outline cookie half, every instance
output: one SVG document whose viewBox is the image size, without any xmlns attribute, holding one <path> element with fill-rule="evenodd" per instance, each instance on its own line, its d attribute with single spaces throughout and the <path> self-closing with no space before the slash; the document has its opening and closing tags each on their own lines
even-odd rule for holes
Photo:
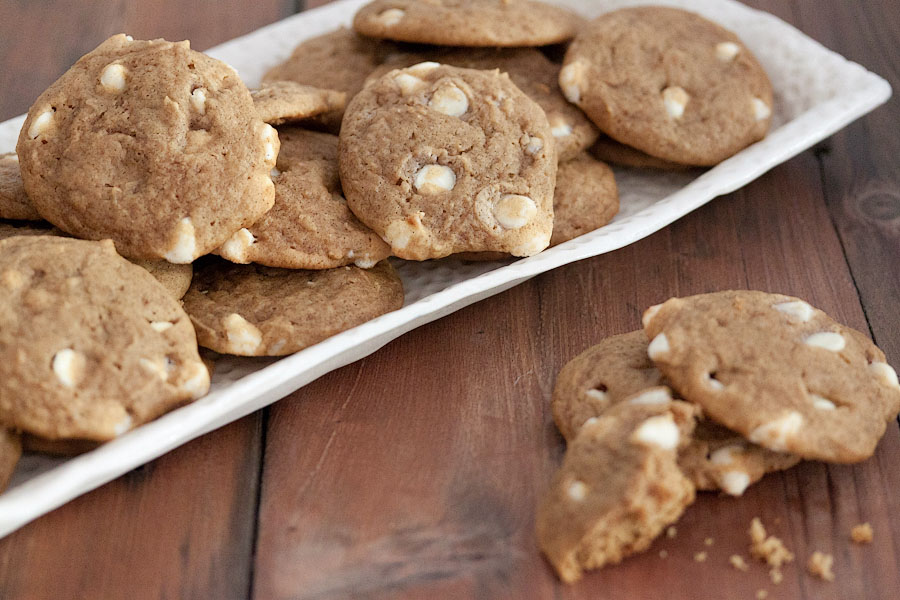
<svg viewBox="0 0 900 600">
<path fill-rule="evenodd" d="M 0 423 L 48 439 L 73 438 L 106 441 L 175 407 L 206 394 L 210 376 L 198 355 L 194 330 L 179 303 L 148 272 L 117 255 L 111 242 L 91 242 L 53 236 L 16 237 L 0 241 L 0 384 Z"/>
<path fill-rule="evenodd" d="M 278 356 L 291 354 L 402 306 L 403 296 L 402 282 L 387 260 L 368 270 L 350 266 L 318 271 L 286 270 L 253 265 L 242 266 L 207 258 L 197 268 L 192 286 L 184 298 L 184 306 L 194 323 L 200 345 L 220 353 L 247 356 Z"/>
<path fill-rule="evenodd" d="M 540 46 L 567 41 L 574 37 L 583 21 L 580 17 L 564 8 L 532 0 L 376 0 L 358 10 L 353 25 L 356 31 L 370 37 L 448 46 L 503 47 Z"/>
<path fill-rule="evenodd" d="M 340 167 L 342 184 L 351 210 L 389 244 L 394 255 L 416 261 L 468 251 L 498 251 L 526 257 L 545 249 L 550 241 L 553 217 L 552 206 L 557 166 L 549 125 L 543 110 L 516 87 L 505 74 L 444 66 L 432 62 L 391 72 L 371 83 L 349 103 L 340 134 Z"/>
<path fill-rule="evenodd" d="M 866 336 L 840 324 L 802 300 L 788 296 L 755 291 L 727 291 L 668 300 L 644 313 L 644 327 L 649 338 L 648 355 L 669 381 L 688 398 L 701 405 L 707 415 L 755 443 L 775 451 L 792 453 L 806 458 L 843 463 L 862 461 L 872 454 L 887 425 L 900 412 L 900 388 L 895 371 L 885 361 L 884 355 Z"/>
<path fill-rule="evenodd" d="M 43 220 L 34 207 L 28 197 L 21 177 L 18 156 L 14 153 L 0 154 L 0 218 L 14 220 L 37 221 Z"/>
<path fill-rule="evenodd" d="M 567 98 L 581 108 L 603 132 L 616 140 L 649 154 L 675 163 L 701 166 L 717 164 L 766 135 L 772 114 L 772 89 L 768 77 L 753 55 L 735 34 L 693 13 L 669 7 L 650 6 L 626 8 L 602 15 L 581 31 L 568 50 L 560 76 L 560 85 Z"/>
<path fill-rule="evenodd" d="M 258 117 L 249 92 L 230 66 L 190 49 L 188 42 L 139 41 L 117 34 L 80 59 L 35 101 L 20 132 L 17 148 L 24 185 L 35 208 L 45 218 L 70 234 L 87 239 L 112 239 L 120 253 L 131 258 L 164 259 L 174 263 L 189 263 L 219 246 L 235 231 L 258 220 L 274 203 L 274 188 L 270 175 L 278 150 L 277 133 Z"/>
<path fill-rule="evenodd" d="M 362 268 L 370 268 L 390 255 L 390 247 L 374 232 L 363 224 L 349 209 L 341 191 L 338 169 L 338 136 L 295 128 L 282 128 L 279 133 L 282 145 L 277 164 L 280 174 L 275 176 L 276 200 L 274 207 L 257 224 L 239 231 L 216 252 L 221 256 L 237 264 L 253 262 L 274 267 L 301 269 L 324 269 L 353 264 Z"/>
</svg>

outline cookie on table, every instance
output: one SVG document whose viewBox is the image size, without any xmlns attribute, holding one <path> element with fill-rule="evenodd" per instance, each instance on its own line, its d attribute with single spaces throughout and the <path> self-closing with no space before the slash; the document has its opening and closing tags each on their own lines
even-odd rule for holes
<svg viewBox="0 0 900 600">
<path fill-rule="evenodd" d="M 532 48 L 485 48 L 463 49 L 435 48 L 421 51 L 396 54 L 389 57 L 382 66 L 374 71 L 372 77 L 383 74 L 392 69 L 404 68 L 426 61 L 432 61 L 459 67 L 483 70 L 497 69 L 508 74 L 511 81 L 545 111 L 551 130 L 559 162 L 570 160 L 589 147 L 597 139 L 599 131 L 580 109 L 567 101 L 560 90 L 558 82 L 559 66 L 553 63 L 539 50 Z"/>
<path fill-rule="evenodd" d="M 279 269 L 254 265 L 237 265 L 209 258 L 198 264 L 192 285 L 184 299 L 184 307 L 194 323 L 200 345 L 219 353 L 246 356 L 279 356 L 291 354 L 402 306 L 403 302 L 402 282 L 389 263 L 383 260 L 370 270 L 348 266 L 335 269 L 312 271 Z"/>
<path fill-rule="evenodd" d="M 204 395 L 209 387 L 209 373 L 199 358 L 194 330 L 180 303 L 145 270 L 118 256 L 111 241 L 94 242 L 49 236 L 7 238 L 0 245 L 0 423 L 48 439 L 75 438 L 104 442 L 173 408 Z"/>
<path fill-rule="evenodd" d="M 337 111 L 342 112 L 346 104 L 346 92 L 319 88 L 290 81 L 262 82 L 259 88 L 251 91 L 255 108 L 259 116 L 264 122 L 274 125 L 307 119 L 326 113 Z"/>
<path fill-rule="evenodd" d="M 349 209 L 342 194 L 338 172 L 338 137 L 329 134 L 294 128 L 282 128 L 279 133 L 282 145 L 277 164 L 280 174 L 274 177 L 276 192 L 275 206 L 259 222 L 236 233 L 216 253 L 235 263 L 257 263 L 273 267 L 300 269 L 324 269 L 353 264 L 362 268 L 370 268 L 390 255 L 390 247 L 375 233 L 358 220 Z"/>
<path fill-rule="evenodd" d="M 772 89 L 768 77 L 755 58 L 735 34 L 693 13 L 669 7 L 650 6 L 626 8 L 600 16 L 583 29 L 568 50 L 560 76 L 560 85 L 567 98 L 581 108 L 603 132 L 616 140 L 649 154 L 675 163 L 700 166 L 717 164 L 766 135 L 772 112 Z"/>
<path fill-rule="evenodd" d="M 888 423 L 900 412 L 900 388 L 895 371 L 885 361 L 884 355 L 866 336 L 840 324 L 802 300 L 788 296 L 755 291 L 726 291 L 669 300 L 645 311 L 643 322 L 649 341 L 648 354 L 659 369 L 685 397 L 701 405 L 707 415 L 751 441 L 775 451 L 792 453 L 804 458 L 843 463 L 862 461 L 872 454 Z"/>
<path fill-rule="evenodd" d="M 449 46 L 490 47 L 542 46 L 566 41 L 573 38 L 583 23 L 583 19 L 565 8 L 531 0 L 376 0 L 358 10 L 353 21 L 354 29 L 361 34 L 375 38 Z"/>
<path fill-rule="evenodd" d="M 539 545 L 563 581 L 569 583 L 577 581 L 584 571 L 620 562 L 624 557 L 645 550 L 664 528 L 676 521 L 695 497 L 695 487 L 682 473 L 677 464 L 678 450 L 689 442 L 697 407 L 683 402 L 656 404 L 631 403 L 627 399 L 580 429 L 577 436 L 569 445 L 563 462 L 537 512 L 537 535 Z"/>
<path fill-rule="evenodd" d="M 0 154 L 0 218 L 5 219 L 31 221 L 39 221 L 43 220 L 30 201 L 24 187 L 21 177 L 18 156 L 14 153 Z"/>
<path fill-rule="evenodd" d="M 0 428 L 0 493 L 5 489 L 14 472 L 22 453 L 21 435 L 11 430 L 4 428 Z"/>
<path fill-rule="evenodd" d="M 555 218 L 550 245 L 554 246 L 599 228 L 609 223 L 619 210 L 619 199 L 617 186 L 613 172 L 607 165 L 593 158 L 585 152 L 575 158 L 559 165 L 553 205 Z"/>
<path fill-rule="evenodd" d="M 32 203 L 43 217 L 70 234 L 87 239 L 113 239 L 120 254 L 131 258 L 164 259 L 174 263 L 189 263 L 219 246 L 235 231 L 258 220 L 274 203 L 274 188 L 270 175 L 279 148 L 276 130 L 258 118 L 249 91 L 231 67 L 189 48 L 189 42 L 139 41 L 117 34 L 83 57 L 55 82 L 33 103 L 20 134 L 17 147 L 24 184 Z"/>
<path fill-rule="evenodd" d="M 341 129 L 339 161 L 343 189 L 351 210 L 390 245 L 395 256 L 415 260 L 438 258 L 459 252 L 498 251 L 520 256 L 534 255 L 549 245 L 553 222 L 552 201 L 558 168 L 549 125 L 543 110 L 516 87 L 505 74 L 444 66 L 434 63 L 425 63 L 389 73 L 370 83 L 348 106 Z"/>
<path fill-rule="evenodd" d="M 641 151 L 616 141 L 605 135 L 601 135 L 590 148 L 590 153 L 596 158 L 610 164 L 626 167 L 645 169 L 651 169 L 663 171 L 683 171 L 693 168 L 689 165 L 683 165 L 652 156 Z"/>
<path fill-rule="evenodd" d="M 551 408 L 555 423 L 565 439 L 573 440 L 584 423 L 603 414 L 629 396 L 647 403 L 665 403 L 671 400 L 670 393 L 657 391 L 658 386 L 670 385 L 647 355 L 648 341 L 642 330 L 610 337 L 584 351 L 566 364 L 558 375 L 552 397 Z M 737 497 L 767 473 L 790 468 L 801 460 L 795 455 L 772 451 L 747 441 L 738 434 L 707 419 L 700 419 L 688 445 L 679 452 L 679 467 L 699 490 L 720 490 Z"/>
<path fill-rule="evenodd" d="M 57 235 L 64 234 L 59 229 L 55 228 L 49 223 L 42 221 L 14 222 L 4 221 L 0 221 L 0 240 L 18 236 L 36 236 Z"/>
</svg>

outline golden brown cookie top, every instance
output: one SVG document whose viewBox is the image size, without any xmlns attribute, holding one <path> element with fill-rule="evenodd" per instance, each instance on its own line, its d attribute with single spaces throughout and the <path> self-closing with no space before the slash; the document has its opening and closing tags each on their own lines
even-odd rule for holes
<svg viewBox="0 0 900 600">
<path fill-rule="evenodd" d="M 527 257 L 547 247 L 552 231 L 552 206 L 557 164 L 549 126 L 542 109 L 517 88 L 505 74 L 426 63 L 391 72 L 372 82 L 349 103 L 340 135 L 340 177 L 351 210 L 389 244 L 396 256 L 417 260 L 442 257 L 456 252 L 494 250 Z"/>
<path fill-rule="evenodd" d="M 248 90 L 231 67 L 189 48 L 189 42 L 137 41 L 117 34 L 80 59 L 35 101 L 23 126 L 17 146 L 23 181 L 33 204 L 45 218 L 70 234 L 89 239 L 112 238 L 119 252 L 130 257 L 187 263 L 219 246 L 231 233 L 259 219 L 274 202 L 274 188 L 269 174 L 278 151 L 277 132 L 258 118 Z"/>
<path fill-rule="evenodd" d="M 651 6 L 621 9 L 598 17 L 581 31 L 568 50 L 560 76 L 560 84 L 567 98 L 582 108 L 598 127 L 612 138 L 649 154 L 675 163 L 695 165 L 714 165 L 763 137 L 768 130 L 772 109 L 772 90 L 767 75 L 752 54 L 735 34 L 695 14 L 675 8 Z"/>
<path fill-rule="evenodd" d="M 146 271 L 117 255 L 111 242 L 92 242 L 50 236 L 14 237 L 0 243 L 0 423 L 49 439 L 72 438 L 107 440 L 207 392 L 210 376 L 198 356 L 195 335 L 189 319 L 177 301 Z"/>
<path fill-rule="evenodd" d="M 0 218 L 5 219 L 33 221 L 39 221 L 43 220 L 34 207 L 28 197 L 21 177 L 18 156 L 14 153 L 0 154 Z"/>
<path fill-rule="evenodd" d="M 451 46 L 497 47 L 540 46 L 566 41 L 574 37 L 582 22 L 582 18 L 564 8 L 532 0 L 376 0 L 358 10 L 353 25 L 357 32 L 368 36 L 399 41 Z"/>
<path fill-rule="evenodd" d="M 307 131 L 297 128 L 283 128 L 279 133 L 283 145 L 278 160 L 279 174 L 274 178 L 276 189 L 276 205 L 257 223 L 236 233 L 216 253 L 233 262 L 246 264 L 252 262 L 274 267 L 301 269 L 324 269 L 353 264 L 362 268 L 370 268 L 390 255 L 390 248 L 380 237 L 358 220 L 349 209 L 342 194 L 338 174 L 338 137 L 325 133 Z"/>
<path fill-rule="evenodd" d="M 784 295 L 753 291 L 725 291 L 682 298 L 673 298 L 644 312 L 644 326 L 649 339 L 648 354 L 663 374 L 687 398 L 700 404 L 710 417 L 756 443 L 775 451 L 793 453 L 806 458 L 838 462 L 855 462 L 870 457 L 888 422 L 900 411 L 900 388 L 895 371 L 886 363 L 883 353 L 864 335 L 838 323 L 803 300 Z"/>
<path fill-rule="evenodd" d="M 383 314 L 401 307 L 403 303 L 402 283 L 391 265 L 385 260 L 369 270 L 349 266 L 315 271 L 279 269 L 253 265 L 236 265 L 209 257 L 197 265 L 191 288 L 184 298 L 184 306 L 194 323 L 200 345 L 220 353 L 247 356 L 279 356 L 293 353 Z"/>
<path fill-rule="evenodd" d="M 258 115 L 264 122 L 274 125 L 307 119 L 333 111 L 343 111 L 346 103 L 346 92 L 319 88 L 290 81 L 271 81 L 262 83 L 259 88 L 250 92 Z"/>
</svg>

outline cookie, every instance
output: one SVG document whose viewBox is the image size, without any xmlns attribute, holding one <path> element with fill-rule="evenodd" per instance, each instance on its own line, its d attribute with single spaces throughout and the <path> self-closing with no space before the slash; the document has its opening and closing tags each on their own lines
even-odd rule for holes
<svg viewBox="0 0 900 600">
<path fill-rule="evenodd" d="M 559 66 L 554 64 L 539 50 L 532 48 L 506 48 L 458 49 L 436 48 L 413 53 L 403 53 L 390 56 L 381 67 L 375 70 L 370 78 L 377 74 L 382 75 L 392 69 L 409 67 L 424 61 L 432 61 L 459 67 L 483 70 L 497 69 L 508 74 L 511 81 L 545 111 L 551 130 L 559 162 L 570 160 L 589 147 L 597 139 L 599 132 L 581 110 L 567 101 L 560 90 L 558 82 Z"/>
<path fill-rule="evenodd" d="M 30 221 L 26 223 L 16 222 L 6 222 L 0 221 L 0 240 L 18 236 L 34 236 L 57 235 L 63 233 L 51 225 L 43 221 Z"/>
<path fill-rule="evenodd" d="M 469 251 L 498 251 L 520 256 L 534 255 L 549 245 L 553 219 L 552 206 L 557 166 L 549 125 L 542 109 L 525 95 L 504 74 L 425 63 L 407 69 L 392 71 L 370 84 L 349 103 L 341 130 L 339 156 L 341 179 L 348 204 L 356 216 L 390 244 L 394 255 L 416 261 Z"/>
<path fill-rule="evenodd" d="M 274 177 L 276 192 L 276 204 L 259 222 L 238 232 L 216 252 L 221 256 L 235 263 L 253 262 L 269 266 L 297 269 L 324 269 L 353 264 L 362 268 L 370 268 L 390 255 L 390 247 L 376 234 L 357 219 L 349 209 L 341 191 L 338 169 L 338 138 L 333 135 L 294 128 L 282 128 L 279 133 L 282 145 L 277 164 L 281 173 Z"/>
<path fill-rule="evenodd" d="M 259 88 L 251 91 L 253 102 L 260 119 L 272 125 L 277 125 L 287 122 L 298 121 L 335 111 L 343 112 L 346 102 L 346 92 L 319 88 L 290 81 L 274 81 L 272 82 L 263 82 Z"/>
<path fill-rule="evenodd" d="M 19 434 L 8 429 L 0 428 L 0 493 L 5 489 L 14 472 L 22 452 L 22 446 Z"/>
<path fill-rule="evenodd" d="M 0 243 L 0 423 L 48 439 L 74 438 L 100 441 L 108 440 L 175 407 L 206 394 L 210 376 L 198 356 L 194 330 L 179 303 L 146 271 L 117 255 L 111 242 L 91 242 L 59 237 L 33 236 L 8 238 Z"/>
<path fill-rule="evenodd" d="M 193 274 L 193 269 L 191 264 L 173 264 L 166 261 L 156 261 L 132 260 L 132 262 L 148 271 L 175 299 L 180 300 L 188 290 Z"/>
<path fill-rule="evenodd" d="M 449 46 L 486 47 L 542 46 L 566 41 L 574 37 L 583 22 L 580 17 L 564 8 L 532 0 L 376 0 L 358 10 L 352 24 L 357 33 L 376 38 Z"/>
<path fill-rule="evenodd" d="M 138 41 L 117 34 L 80 59 L 39 97 L 31 108 L 19 136 L 17 148 L 25 188 L 39 214 L 74 236 L 89 239 L 112 239 L 120 253 L 131 258 L 164 259 L 174 263 L 189 263 L 219 246 L 237 230 L 258 220 L 274 203 L 274 188 L 270 175 L 278 150 L 277 132 L 258 118 L 249 92 L 231 67 L 189 48 L 189 42 Z"/>
<path fill-rule="evenodd" d="M 63 439 L 51 440 L 28 434 L 22 435 L 22 447 L 26 452 L 46 454 L 59 457 L 70 457 L 79 455 L 96 449 L 102 443 L 97 441 L 77 439 Z"/>
<path fill-rule="evenodd" d="M 550 245 L 554 246 L 604 226 L 611 221 L 619 209 L 618 190 L 613 172 L 607 165 L 594 159 L 585 152 L 575 158 L 559 165 L 553 205 L 554 209 L 554 223 Z"/>
<path fill-rule="evenodd" d="M 844 463 L 861 461 L 871 455 L 887 424 L 900 410 L 900 388 L 895 371 L 885 361 L 883 353 L 864 335 L 840 324 L 802 300 L 788 296 L 755 291 L 726 291 L 669 300 L 644 312 L 644 329 L 651 340 L 647 353 L 660 370 L 685 397 L 700 404 L 707 415 L 751 441 L 775 451 L 792 453 L 805 458 Z"/>
<path fill-rule="evenodd" d="M 194 323 L 200 345 L 220 353 L 247 356 L 278 356 L 291 354 L 402 306 L 403 302 L 402 283 L 391 265 L 385 260 L 369 270 L 348 266 L 330 270 L 310 271 L 278 269 L 254 265 L 242 266 L 207 258 L 197 269 L 191 288 L 184 298 L 184 306 Z"/>
<path fill-rule="evenodd" d="M 620 142 L 649 154 L 675 163 L 701 166 L 717 164 L 766 135 L 772 112 L 772 89 L 768 77 L 755 58 L 735 34 L 695 14 L 675 8 L 650 6 L 621 9 L 598 17 L 582 30 L 567 52 L 560 76 L 560 85 L 567 98 L 581 108 L 603 132 Z"/>
<path fill-rule="evenodd" d="M 676 521 L 695 496 L 694 487 L 676 465 L 678 449 L 686 443 L 693 427 L 695 407 L 682 401 L 660 404 L 632 404 L 626 400 L 584 426 L 569 446 L 563 462 L 537 512 L 537 535 L 539 546 L 564 582 L 576 582 L 584 571 L 620 562 L 624 557 L 644 550 L 669 525 Z"/>
<path fill-rule="evenodd" d="M 610 164 L 626 167 L 645 169 L 652 169 L 664 171 L 682 171 L 693 168 L 689 165 L 684 165 L 672 162 L 647 154 L 636 149 L 616 141 L 605 135 L 601 135 L 590 149 L 590 153 L 596 158 Z"/>
<path fill-rule="evenodd" d="M 579 429 L 590 419 L 600 416 L 627 397 L 638 398 L 647 403 L 664 403 L 671 400 L 670 394 L 651 390 L 669 384 L 647 356 L 648 340 L 641 330 L 611 337 L 586 350 L 567 363 L 558 375 L 552 397 L 551 408 L 556 425 L 566 440 L 574 439 Z M 739 435 L 707 419 L 700 419 L 688 445 L 679 452 L 678 465 L 699 490 L 720 490 L 737 497 L 767 473 L 789 468 L 800 462 L 798 456 L 773 451 L 748 442 Z"/>
<path fill-rule="evenodd" d="M 39 221 L 43 219 L 38 213 L 27 196 L 20 173 L 18 156 L 14 153 L 0 154 L 0 218 L 5 219 L 33 221 Z"/>
</svg>

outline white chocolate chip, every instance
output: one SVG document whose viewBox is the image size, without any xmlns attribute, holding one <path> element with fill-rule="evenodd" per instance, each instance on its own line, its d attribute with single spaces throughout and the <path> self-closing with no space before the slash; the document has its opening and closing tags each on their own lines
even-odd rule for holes
<svg viewBox="0 0 900 600">
<path fill-rule="evenodd" d="M 120 93 L 126 89 L 126 70 L 123 65 L 117 63 L 113 63 L 106 66 L 103 71 L 100 78 L 100 83 L 106 91 L 113 93 Z"/>
<path fill-rule="evenodd" d="M 898 382 L 898 376 L 896 372 L 889 364 L 880 361 L 876 361 L 869 364 L 869 368 L 880 382 L 885 385 L 896 389 L 900 389 L 900 382 Z"/>
<path fill-rule="evenodd" d="M 651 360 L 656 360 L 661 359 L 663 355 L 667 354 L 670 350 L 670 345 L 666 335 L 664 333 L 660 333 L 648 344 L 648 355 Z"/>
<path fill-rule="evenodd" d="M 220 250 L 221 256 L 233 262 L 244 264 L 251 262 L 247 257 L 247 249 L 254 244 L 256 239 L 248 229 L 242 228 L 231 236 L 222 246 Z"/>
<path fill-rule="evenodd" d="M 196 88 L 191 94 L 190 102 L 192 106 L 199 114 L 204 115 L 206 111 L 206 106 L 207 96 L 205 88 Z"/>
<path fill-rule="evenodd" d="M 608 398 L 608 394 L 602 390 L 596 389 L 589 389 L 584 392 L 584 395 L 593 400 L 601 402 L 606 402 Z"/>
<path fill-rule="evenodd" d="M 846 343 L 845 339 L 840 333 L 832 332 L 820 332 L 808 336 L 804 341 L 806 345 L 822 348 L 834 352 L 839 352 L 844 349 Z"/>
<path fill-rule="evenodd" d="M 10 160 L 17 163 L 19 162 L 19 159 L 17 154 L 12 154 L 4 158 L 7 160 Z"/>
<path fill-rule="evenodd" d="M 176 226 L 174 234 L 175 242 L 171 248 L 164 256 L 165 259 L 174 264 L 186 264 L 192 262 L 195 257 L 196 247 L 196 241 L 195 230 L 190 217 L 185 217 L 180 220 Z"/>
<path fill-rule="evenodd" d="M 380 13 L 376 18 L 377 21 L 384 26 L 388 26 L 389 27 L 395 25 L 401 21 L 405 15 L 405 11 L 397 8 L 391 8 Z"/>
<path fill-rule="evenodd" d="M 835 410 L 836 406 L 833 402 L 819 395 L 810 393 L 809 395 L 813 402 L 813 406 L 820 410 Z"/>
<path fill-rule="evenodd" d="M 556 116 L 550 121 L 551 129 L 551 133 L 554 138 L 568 137 L 573 132 L 572 125 L 562 117 Z"/>
<path fill-rule="evenodd" d="M 67 388 L 74 388 L 79 380 L 85 364 L 85 360 L 83 355 L 71 349 L 67 348 L 59 351 L 55 354 L 52 360 L 52 369 L 60 383 Z"/>
<path fill-rule="evenodd" d="M 264 150 L 264 155 L 265 161 L 274 163 L 277 156 L 276 145 L 278 142 L 278 134 L 274 127 L 268 124 L 264 124 L 263 135 L 263 139 L 265 143 Z"/>
<path fill-rule="evenodd" d="M 705 384 L 710 388 L 715 391 L 720 391 L 725 389 L 725 385 L 717 379 L 710 374 L 707 374 Z"/>
<path fill-rule="evenodd" d="M 393 249 L 400 250 L 404 250 L 409 244 L 412 238 L 416 233 L 416 229 L 404 219 L 400 219 L 390 223 L 385 230 L 384 239 Z"/>
<path fill-rule="evenodd" d="M 173 326 L 173 323 L 168 321 L 155 321 L 150 323 L 151 328 L 155 331 L 161 333 L 169 329 Z"/>
<path fill-rule="evenodd" d="M 582 425 L 582 427 L 588 426 L 596 423 L 600 420 L 596 417 L 590 417 L 584 421 Z"/>
<path fill-rule="evenodd" d="M 803 416 L 799 412 L 791 411 L 781 417 L 757 427 L 749 434 L 748 439 L 753 442 L 774 450 L 781 451 L 787 451 L 789 442 L 799 430 L 804 421 Z"/>
<path fill-rule="evenodd" d="M 494 204 L 492 211 L 495 218 L 500 225 L 506 229 L 518 229 L 529 223 L 537 213 L 537 206 L 531 198 L 521 195 L 510 194 L 501 196 L 499 200 Z"/>
<path fill-rule="evenodd" d="M 232 313 L 224 319 L 223 323 L 230 350 L 236 353 L 245 355 L 255 353 L 262 341 L 262 333 L 257 327 L 236 313 Z"/>
<path fill-rule="evenodd" d="M 181 384 L 180 389 L 189 394 L 192 399 L 200 398 L 208 392 L 210 384 L 209 369 L 201 362 L 197 361 L 186 364 L 185 369 L 187 376 L 183 384 Z"/>
<path fill-rule="evenodd" d="M 570 499 L 578 502 L 582 501 L 586 498 L 588 490 L 587 485 L 583 482 L 576 480 L 570 483 L 567 489 L 567 493 Z"/>
<path fill-rule="evenodd" d="M 425 61 L 412 66 L 405 69 L 405 71 L 419 77 L 426 75 L 435 69 L 441 66 L 440 63 L 429 61 Z"/>
<path fill-rule="evenodd" d="M 469 105 L 467 95 L 460 89 L 451 83 L 440 87 L 433 93 L 428 105 L 433 109 L 443 114 L 454 117 L 459 117 L 467 112 Z"/>
<path fill-rule="evenodd" d="M 154 361 L 146 358 L 140 358 L 138 362 L 141 367 L 149 372 L 154 373 L 164 380 L 167 380 L 168 376 L 168 371 L 165 363 L 161 360 Z"/>
<path fill-rule="evenodd" d="M 814 314 L 814 310 L 811 305 L 801 300 L 796 300 L 773 305 L 773 308 L 796 319 L 801 322 L 806 322 L 810 320 Z"/>
<path fill-rule="evenodd" d="M 754 116 L 757 121 L 765 120 L 771 116 L 771 109 L 763 100 L 754 97 L 751 101 Z"/>
<path fill-rule="evenodd" d="M 436 194 L 452 190 L 455 186 L 456 182 L 456 177 L 454 171 L 448 167 L 441 165 L 426 165 L 418 170 L 415 176 L 414 183 L 416 190 L 423 194 L 430 195 Z"/>
<path fill-rule="evenodd" d="M 525 149 L 528 154 L 535 155 L 543 149 L 544 143 L 542 138 L 534 136 L 528 136 L 527 144 Z"/>
<path fill-rule="evenodd" d="M 672 86 L 663 90 L 662 97 L 666 110 L 670 117 L 677 119 L 682 117 L 686 106 L 690 99 L 688 94 L 683 88 L 676 86 Z"/>
<path fill-rule="evenodd" d="M 581 88 L 585 75 L 586 68 L 583 62 L 575 61 L 564 66 L 561 70 L 559 76 L 559 84 L 566 98 L 571 102 L 577 104 L 581 98 Z"/>
<path fill-rule="evenodd" d="M 741 49 L 736 43 L 730 42 L 722 42 L 717 44 L 715 48 L 716 57 L 723 62 L 729 62 L 734 59 Z"/>
<path fill-rule="evenodd" d="M 370 258 L 366 254 L 366 257 L 355 259 L 353 264 L 359 268 L 366 269 L 371 269 L 376 265 L 378 261 Z"/>
<path fill-rule="evenodd" d="M 750 475 L 744 471 L 734 470 L 724 472 L 719 482 L 719 487 L 728 494 L 734 496 L 741 496 L 750 484 Z"/>
<path fill-rule="evenodd" d="M 658 304 L 650 307 L 643 313 L 642 318 L 642 324 L 644 328 L 647 328 L 660 309 L 663 304 Z"/>
<path fill-rule="evenodd" d="M 646 445 L 653 445 L 666 450 L 676 449 L 679 441 L 679 432 L 678 428 L 675 424 L 671 414 L 666 414 L 648 418 L 637 428 L 632 437 L 633 441 Z"/>
<path fill-rule="evenodd" d="M 277 341 L 270 345 L 269 349 L 269 353 L 273 355 L 278 355 L 285 346 L 287 342 L 285 339 L 278 339 Z"/>
<path fill-rule="evenodd" d="M 728 465 L 734 463 L 735 454 L 743 454 L 746 448 L 741 444 L 732 444 L 730 445 L 724 446 L 712 452 L 709 459 L 710 464 L 719 466 L 722 465 Z"/>
<path fill-rule="evenodd" d="M 414 93 L 426 85 L 424 81 L 420 78 L 405 72 L 402 72 L 394 76 L 394 80 L 400 88 L 402 95 L 408 95 Z"/>
<path fill-rule="evenodd" d="M 668 388 L 659 387 L 650 389 L 639 394 L 629 400 L 629 404 L 642 405 L 653 405 L 666 404 L 672 400 L 672 396 Z"/>
<path fill-rule="evenodd" d="M 46 110 L 34 118 L 29 128 L 28 133 L 30 139 L 35 139 L 39 136 L 44 133 L 52 126 L 54 117 L 54 110 Z"/>
<path fill-rule="evenodd" d="M 549 231 L 544 233 L 540 232 L 536 233 L 510 250 L 510 253 L 514 256 L 525 257 L 535 255 L 548 247 L 550 242 L 551 232 Z"/>
<path fill-rule="evenodd" d="M 117 436 L 121 435 L 125 433 L 131 429 L 133 425 L 133 419 L 130 415 L 126 414 L 124 418 L 114 427 L 114 434 Z"/>
</svg>

